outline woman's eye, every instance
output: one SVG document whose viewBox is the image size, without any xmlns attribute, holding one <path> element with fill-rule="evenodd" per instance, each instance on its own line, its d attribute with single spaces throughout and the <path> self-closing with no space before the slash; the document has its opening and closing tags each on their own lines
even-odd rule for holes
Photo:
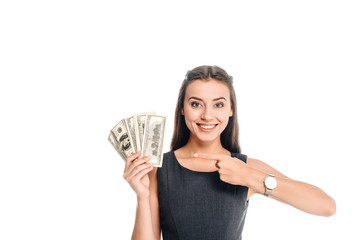
<svg viewBox="0 0 360 240">
<path fill-rule="evenodd" d="M 190 104 L 192 105 L 190 106 L 195 107 L 200 107 L 201 106 L 200 103 L 194 102 Z"/>
<path fill-rule="evenodd" d="M 218 108 L 224 107 L 223 106 L 223 104 L 222 103 L 218 103 L 214 105 Z"/>
</svg>

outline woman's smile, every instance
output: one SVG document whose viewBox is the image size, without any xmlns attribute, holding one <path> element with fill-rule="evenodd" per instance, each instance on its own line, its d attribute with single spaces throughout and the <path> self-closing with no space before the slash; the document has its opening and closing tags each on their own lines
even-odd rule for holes
<svg viewBox="0 0 360 240">
<path fill-rule="evenodd" d="M 199 128 L 201 131 L 206 132 L 211 132 L 215 129 L 218 124 L 208 124 L 196 123 L 196 124 Z"/>
</svg>

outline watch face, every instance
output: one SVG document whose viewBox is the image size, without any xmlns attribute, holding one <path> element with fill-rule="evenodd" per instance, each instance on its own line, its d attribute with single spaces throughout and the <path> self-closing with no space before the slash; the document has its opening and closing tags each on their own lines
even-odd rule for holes
<svg viewBox="0 0 360 240">
<path fill-rule="evenodd" d="M 277 186 L 277 182 L 275 178 L 276 177 L 268 176 L 265 181 L 265 184 L 268 189 L 273 189 Z"/>
</svg>

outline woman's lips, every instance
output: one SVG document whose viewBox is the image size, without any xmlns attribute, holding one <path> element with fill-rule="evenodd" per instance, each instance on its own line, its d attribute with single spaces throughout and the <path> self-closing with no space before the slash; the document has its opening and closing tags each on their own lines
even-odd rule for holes
<svg viewBox="0 0 360 240">
<path fill-rule="evenodd" d="M 218 124 L 203 124 L 197 123 L 197 125 L 201 131 L 208 132 L 210 132 L 214 130 Z"/>
</svg>

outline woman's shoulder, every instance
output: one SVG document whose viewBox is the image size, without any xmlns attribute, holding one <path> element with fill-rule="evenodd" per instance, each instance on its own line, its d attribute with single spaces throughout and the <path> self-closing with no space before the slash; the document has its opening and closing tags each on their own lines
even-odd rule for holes
<svg viewBox="0 0 360 240">
<path fill-rule="evenodd" d="M 174 152 L 171 150 L 162 154 L 165 155 L 169 155 Z"/>
<path fill-rule="evenodd" d="M 236 152 L 238 153 L 231 153 L 232 157 L 235 157 L 241 160 L 246 163 L 247 163 L 247 155 L 240 153 Z"/>
<path fill-rule="evenodd" d="M 162 161 L 162 165 L 161 169 L 163 169 L 167 168 L 167 166 L 171 160 L 173 160 L 175 158 L 174 151 L 170 151 L 163 153 Z"/>
<path fill-rule="evenodd" d="M 174 155 L 174 151 L 169 151 L 164 153 L 163 154 L 163 159 L 168 159 L 173 157 Z"/>
</svg>

